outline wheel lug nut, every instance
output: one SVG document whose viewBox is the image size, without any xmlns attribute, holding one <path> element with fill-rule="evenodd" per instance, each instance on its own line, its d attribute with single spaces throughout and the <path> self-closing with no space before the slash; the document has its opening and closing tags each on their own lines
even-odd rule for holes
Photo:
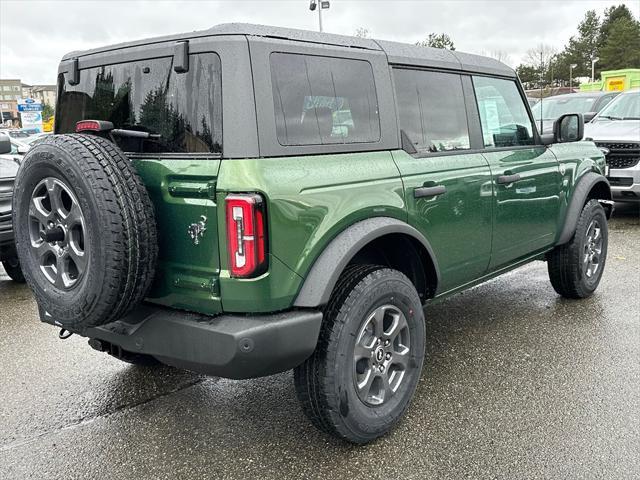
<svg viewBox="0 0 640 480">
<path fill-rule="evenodd" d="M 384 373 L 385 369 L 385 367 L 381 365 L 379 369 L 380 372 L 383 373 Z"/>
<path fill-rule="evenodd" d="M 384 344 L 386 345 L 384 346 L 389 346 L 390 344 L 390 340 L 386 340 Z"/>
<path fill-rule="evenodd" d="M 391 358 L 391 353 L 387 353 L 386 356 L 386 360 L 390 360 Z"/>
</svg>

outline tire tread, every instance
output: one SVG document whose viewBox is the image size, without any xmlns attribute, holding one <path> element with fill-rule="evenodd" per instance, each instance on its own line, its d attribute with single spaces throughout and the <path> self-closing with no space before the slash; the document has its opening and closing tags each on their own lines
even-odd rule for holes
<svg viewBox="0 0 640 480">
<path fill-rule="evenodd" d="M 102 274 L 103 282 L 99 291 L 87 291 L 79 297 L 79 301 L 65 307 L 60 305 L 51 289 L 32 288 L 40 305 L 63 325 L 71 329 L 79 330 L 112 322 L 121 318 L 144 299 L 154 278 L 158 251 L 155 212 L 147 191 L 134 167 L 118 146 L 106 139 L 94 135 L 80 134 L 65 134 L 48 137 L 37 145 L 26 155 L 16 178 L 16 191 L 20 191 L 23 181 L 23 172 L 30 168 L 31 158 L 48 148 L 46 155 L 38 158 L 39 163 L 61 171 L 73 188 L 77 174 L 84 177 L 92 190 L 82 194 L 91 197 L 99 208 L 98 225 L 93 226 L 93 233 L 100 236 L 103 250 L 110 253 L 105 255 Z M 16 240 L 19 256 L 27 255 L 24 251 L 30 247 L 21 244 L 24 235 L 17 235 Z M 18 218 L 20 206 L 14 197 L 13 211 L 15 224 L 21 225 Z M 33 273 L 26 271 L 25 276 L 29 285 L 34 285 Z M 62 160 L 63 155 L 72 159 L 75 164 L 73 168 Z M 61 156 L 49 154 L 51 149 L 59 151 Z"/>
<path fill-rule="evenodd" d="M 589 223 L 594 216 L 601 213 L 606 223 L 606 217 L 603 208 L 597 200 L 592 199 L 585 204 L 578 221 L 575 234 L 568 243 L 558 246 L 547 255 L 548 272 L 551 283 L 555 291 L 563 297 L 573 299 L 580 299 L 585 298 L 592 294 L 598 284 L 593 288 L 589 288 L 583 280 L 582 275 L 581 254 L 580 250 L 581 238 L 586 232 Z M 600 273 L 604 270 L 604 261 Z"/>
</svg>

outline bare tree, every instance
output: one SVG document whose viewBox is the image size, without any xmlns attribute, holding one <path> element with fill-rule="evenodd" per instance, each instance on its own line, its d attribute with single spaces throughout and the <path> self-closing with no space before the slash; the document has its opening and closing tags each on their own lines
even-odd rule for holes
<svg viewBox="0 0 640 480">
<path fill-rule="evenodd" d="M 478 54 L 484 56 L 493 58 L 503 63 L 509 64 L 511 60 L 510 55 L 505 52 L 501 50 L 497 50 L 491 51 L 489 52 L 485 50 L 481 50 Z"/>
<path fill-rule="evenodd" d="M 355 36 L 355 37 L 364 38 L 369 38 L 369 33 L 370 35 L 369 29 L 368 29 L 364 27 L 359 27 L 356 29 Z"/>
<path fill-rule="evenodd" d="M 540 43 L 535 47 L 527 51 L 525 58 L 525 63 L 536 68 L 540 68 L 544 71 L 548 68 L 549 64 L 556 55 L 557 51 L 554 47 Z"/>
<path fill-rule="evenodd" d="M 490 52 L 489 56 L 503 63 L 509 64 L 508 63 L 510 62 L 510 58 L 508 54 L 505 52 L 501 50 L 496 50 L 491 52 Z"/>
</svg>

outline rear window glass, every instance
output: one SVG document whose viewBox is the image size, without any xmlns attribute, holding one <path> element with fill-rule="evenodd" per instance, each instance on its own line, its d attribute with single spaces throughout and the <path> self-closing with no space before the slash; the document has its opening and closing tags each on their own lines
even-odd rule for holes
<svg viewBox="0 0 640 480">
<path fill-rule="evenodd" d="M 380 140 L 380 127 L 377 100 L 372 68 L 367 61 L 295 54 L 273 53 L 270 58 L 277 136 L 280 145 L 340 144 L 349 143 L 374 142 Z"/>
<path fill-rule="evenodd" d="M 156 139 L 138 139 L 118 136 L 117 141 L 125 151 L 143 153 L 222 153 L 222 107 L 220 58 L 214 53 L 189 55 L 189 72 L 178 74 L 173 70 L 173 57 L 160 58 L 98 67 L 80 71 L 80 84 L 73 86 L 63 81 L 55 123 L 57 133 L 74 132 L 76 122 L 85 119 L 103 120 L 113 122 L 115 128 L 137 130 L 161 135 Z"/>
</svg>

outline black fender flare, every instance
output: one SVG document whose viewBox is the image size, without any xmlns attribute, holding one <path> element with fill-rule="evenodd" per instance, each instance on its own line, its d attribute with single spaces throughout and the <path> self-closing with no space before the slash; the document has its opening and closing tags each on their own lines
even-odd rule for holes
<svg viewBox="0 0 640 480">
<path fill-rule="evenodd" d="M 342 271 L 360 250 L 372 241 L 387 234 L 398 233 L 405 234 L 419 241 L 424 247 L 430 256 L 436 273 L 436 279 L 439 284 L 440 274 L 436 258 L 429 242 L 418 230 L 406 223 L 397 219 L 389 217 L 375 217 L 354 223 L 344 230 L 333 239 L 319 256 L 310 270 L 294 303 L 294 307 L 316 307 L 326 305 Z"/>
<path fill-rule="evenodd" d="M 601 183 L 605 184 L 609 194 L 609 198 L 599 200 L 611 201 L 610 185 L 606 177 L 594 172 L 588 172 L 579 179 L 572 196 L 565 217 L 563 228 L 556 244 L 561 245 L 569 242 L 574 235 L 579 217 L 585 203 L 588 197 L 589 193 L 596 184 Z"/>
</svg>

